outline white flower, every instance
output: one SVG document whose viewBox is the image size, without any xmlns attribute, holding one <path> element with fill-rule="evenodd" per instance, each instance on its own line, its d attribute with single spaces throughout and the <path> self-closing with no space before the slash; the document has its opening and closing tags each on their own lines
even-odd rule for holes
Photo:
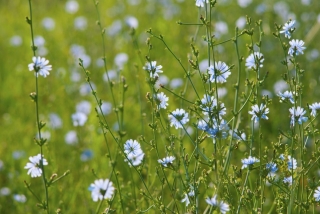
<svg viewBox="0 0 320 214">
<path fill-rule="evenodd" d="M 168 167 L 168 165 L 171 165 L 175 159 L 175 157 L 173 156 L 169 156 L 162 159 L 159 159 L 158 162 L 159 163 L 163 165 L 164 167 Z"/>
<path fill-rule="evenodd" d="M 150 78 L 152 78 L 159 77 L 159 73 L 163 73 L 162 69 L 161 71 L 162 67 L 163 66 L 159 65 L 157 67 L 156 62 L 157 61 L 150 61 L 152 62 L 147 62 L 143 68 L 145 70 L 149 72 L 150 74 Z"/>
<path fill-rule="evenodd" d="M 219 105 L 217 104 L 217 100 L 212 96 L 205 94 L 203 99 L 201 99 L 201 103 L 200 106 L 202 109 L 204 115 L 212 115 L 216 117 L 219 116 L 219 118 L 224 115 L 226 114 L 226 109 L 223 103 L 219 103 Z"/>
<path fill-rule="evenodd" d="M 48 165 L 48 164 L 47 160 L 43 158 L 43 155 L 41 159 L 41 154 L 38 154 L 38 155 L 30 157 L 29 158 L 30 162 L 23 168 L 28 169 L 28 173 L 26 173 L 31 175 L 31 177 L 40 177 L 42 173 L 41 164 L 42 161 L 42 165 Z"/>
<path fill-rule="evenodd" d="M 298 106 L 297 108 L 292 107 L 292 108 L 289 109 L 289 111 L 291 115 L 291 125 L 294 126 L 296 121 L 301 125 L 302 123 L 307 121 L 308 119 L 308 117 L 304 117 L 303 115 L 307 112 L 304 109 Z"/>
<path fill-rule="evenodd" d="M 226 82 L 226 80 L 231 73 L 229 67 L 223 62 L 219 61 L 217 62 L 216 62 L 208 68 L 208 72 L 210 75 L 210 81 L 213 82 L 222 83 Z"/>
<path fill-rule="evenodd" d="M 77 1 L 73 0 L 70 0 L 66 2 L 65 8 L 66 12 L 71 13 L 69 14 L 73 14 L 77 12 L 79 8 L 79 5 Z"/>
<path fill-rule="evenodd" d="M 288 156 L 288 161 L 287 162 L 288 166 L 288 170 L 292 170 L 291 169 L 295 170 L 297 167 L 297 163 L 296 159 L 292 157 L 289 155 Z"/>
<path fill-rule="evenodd" d="M 76 112 L 81 112 L 87 115 L 90 114 L 91 110 L 91 103 L 88 101 L 85 100 L 80 102 L 76 105 Z"/>
<path fill-rule="evenodd" d="M 253 115 L 252 116 L 251 120 L 254 120 L 256 124 L 261 118 L 267 120 L 268 120 L 267 114 L 269 113 L 269 108 L 268 108 L 263 104 L 260 105 L 260 108 L 257 104 L 253 106 L 252 107 L 252 111 L 249 111 L 249 114 Z"/>
<path fill-rule="evenodd" d="M 14 194 L 13 196 L 14 200 L 21 203 L 25 203 L 27 199 L 25 195 L 21 194 Z"/>
<path fill-rule="evenodd" d="M 199 7 L 204 7 L 204 4 L 210 2 L 207 0 L 196 0 L 196 6 Z"/>
<path fill-rule="evenodd" d="M 249 156 L 248 158 L 244 159 L 241 160 L 242 164 L 243 164 L 242 169 L 246 168 L 250 165 L 253 165 L 255 163 L 260 162 L 259 159 L 258 159 L 254 157 Z"/>
<path fill-rule="evenodd" d="M 250 54 L 246 60 L 246 64 L 245 64 L 249 70 L 251 68 L 253 69 L 257 69 L 257 67 L 263 67 L 263 65 L 264 57 L 262 53 L 258 52 L 253 52 L 255 53 Z"/>
<path fill-rule="evenodd" d="M 132 152 L 128 154 L 127 155 L 127 159 L 125 159 L 126 163 L 128 161 L 130 166 L 133 165 L 133 166 L 137 166 L 141 164 L 144 157 L 144 154 L 142 150 L 140 150 L 139 153 L 132 153 Z"/>
<path fill-rule="evenodd" d="M 195 195 L 194 190 L 191 190 L 187 195 L 186 193 L 184 194 L 185 196 L 181 201 L 182 203 L 185 202 L 187 207 L 190 203 L 189 197 L 193 197 Z"/>
<path fill-rule="evenodd" d="M 176 110 L 169 114 L 170 126 L 175 126 L 176 129 L 181 128 L 183 128 L 183 125 L 186 124 L 189 120 L 188 115 L 189 114 L 184 111 L 186 110 L 180 109 L 176 109 Z"/>
<path fill-rule="evenodd" d="M 113 183 L 108 179 L 102 180 L 104 179 L 97 179 L 99 180 L 95 180 L 93 184 L 90 185 L 89 189 L 91 192 L 92 199 L 96 202 L 96 201 L 106 199 L 111 199 L 114 193 L 115 188 L 113 187 Z"/>
<path fill-rule="evenodd" d="M 315 202 L 316 200 L 317 202 L 320 201 L 320 186 L 318 187 L 317 188 L 314 193 Z"/>
<path fill-rule="evenodd" d="M 291 37 L 291 33 L 293 32 L 295 23 L 295 20 L 291 20 L 286 23 L 285 24 L 283 27 L 283 30 L 279 32 L 281 33 L 284 33 L 286 38 L 290 39 Z"/>
<path fill-rule="evenodd" d="M 131 154 L 137 155 L 142 153 L 142 150 L 140 144 L 135 140 L 130 139 L 126 141 L 124 145 L 124 151 L 127 155 L 133 153 Z"/>
<path fill-rule="evenodd" d="M 158 93 L 155 98 L 155 101 L 157 105 L 158 109 L 162 109 L 160 108 L 166 109 L 166 108 L 168 105 L 168 103 L 167 103 L 169 99 L 163 92 L 159 93 Z"/>
<path fill-rule="evenodd" d="M 294 97 L 292 92 L 290 91 L 286 91 L 283 93 L 279 92 L 278 95 L 280 98 L 280 102 L 286 101 L 290 101 L 293 105 L 294 103 Z"/>
<path fill-rule="evenodd" d="M 65 136 L 65 142 L 70 145 L 73 145 L 77 143 L 78 141 L 77 132 L 73 130 L 72 130 L 68 132 L 67 132 Z"/>
<path fill-rule="evenodd" d="M 49 61 L 39 56 L 37 57 L 33 57 L 32 59 L 33 63 L 31 63 L 28 65 L 29 71 L 33 71 L 34 70 L 36 75 L 40 74 L 41 76 L 45 77 L 50 74 L 49 71 L 52 70 L 52 66 L 47 64 L 49 63 Z"/>
<path fill-rule="evenodd" d="M 87 120 L 87 115 L 82 112 L 77 112 L 73 114 L 72 115 L 73 125 L 76 126 L 83 126 Z"/>
<path fill-rule="evenodd" d="M 230 209 L 228 204 L 223 202 L 224 201 L 219 201 L 215 198 L 217 198 L 217 195 L 215 195 L 215 196 L 211 198 L 207 198 L 206 201 L 209 205 L 213 206 L 218 208 L 222 214 L 224 214 L 230 210 Z"/>
<path fill-rule="evenodd" d="M 311 109 L 311 115 L 314 117 L 316 117 L 317 111 L 319 111 L 320 109 L 320 103 L 314 103 L 308 107 Z"/>
<path fill-rule="evenodd" d="M 289 49 L 288 54 L 291 56 L 303 54 L 305 52 L 303 52 L 306 48 L 307 47 L 303 47 L 304 43 L 302 40 L 294 40 L 294 39 L 289 42 L 290 46 L 291 45 Z"/>
<path fill-rule="evenodd" d="M 291 176 L 285 178 L 284 177 L 283 182 L 289 185 L 290 186 L 291 186 L 293 181 L 293 177 Z"/>
</svg>

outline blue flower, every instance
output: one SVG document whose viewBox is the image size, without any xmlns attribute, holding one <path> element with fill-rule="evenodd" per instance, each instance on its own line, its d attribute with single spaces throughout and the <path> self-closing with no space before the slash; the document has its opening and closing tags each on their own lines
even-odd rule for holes
<svg viewBox="0 0 320 214">
<path fill-rule="evenodd" d="M 293 105 L 294 103 L 294 97 L 292 92 L 290 91 L 286 91 L 283 93 L 279 92 L 278 95 L 280 98 L 280 102 L 288 102 L 288 101 L 292 103 Z"/>
<path fill-rule="evenodd" d="M 249 166 L 254 164 L 255 163 L 260 162 L 260 160 L 254 157 L 250 156 L 248 158 L 244 159 L 241 160 L 242 164 L 243 164 L 242 169 L 247 168 Z"/>
<path fill-rule="evenodd" d="M 280 33 L 284 33 L 286 38 L 290 39 L 291 38 L 291 34 L 294 30 L 295 20 L 291 20 L 289 21 L 283 26 L 283 30 L 281 31 L 280 32 Z"/>
<path fill-rule="evenodd" d="M 257 69 L 257 67 L 263 67 L 263 63 L 264 59 L 263 54 L 259 52 L 255 52 L 251 54 L 250 54 L 246 60 L 246 64 L 245 64 L 249 70 L 251 68 L 253 69 Z"/>
<path fill-rule="evenodd" d="M 256 124 L 261 118 L 266 120 L 268 119 L 267 115 L 269 112 L 269 108 L 268 108 L 263 104 L 260 105 L 260 108 L 257 104 L 253 106 L 252 107 L 252 111 L 249 111 L 249 114 L 253 115 L 252 116 L 251 120 L 254 120 Z"/>
<path fill-rule="evenodd" d="M 159 93 L 155 96 L 155 101 L 157 105 L 158 109 L 162 109 L 160 108 L 166 109 L 166 108 L 168 105 L 168 103 L 167 103 L 169 99 L 163 92 Z"/>
<path fill-rule="evenodd" d="M 320 103 L 314 103 L 308 107 L 311 109 L 311 115 L 314 117 L 316 117 L 317 111 L 319 111 L 320 109 Z"/>
<path fill-rule="evenodd" d="M 183 125 L 187 123 L 189 121 L 188 114 L 185 110 L 181 109 L 176 109 L 176 110 L 169 114 L 170 126 L 174 126 L 176 129 L 181 128 L 183 128 Z"/>
<path fill-rule="evenodd" d="M 291 186 L 293 181 L 293 177 L 291 176 L 285 178 L 284 177 L 283 182 L 289 185 L 290 186 Z"/>
<path fill-rule="evenodd" d="M 226 80 L 230 74 L 231 74 L 230 69 L 224 62 L 219 61 L 217 62 L 216 62 L 208 68 L 208 72 L 210 75 L 210 80 L 211 82 L 222 83 L 226 82 Z"/>
<path fill-rule="evenodd" d="M 305 52 L 303 52 L 306 48 L 307 47 L 303 47 L 304 43 L 302 40 L 294 40 L 294 39 L 289 42 L 290 46 L 291 45 L 289 49 L 288 54 L 291 56 L 303 54 Z"/>
<path fill-rule="evenodd" d="M 205 93 L 204 98 L 201 99 L 201 103 L 200 106 L 202 110 L 204 115 L 211 115 L 215 117 L 221 117 L 221 116 L 226 114 L 226 109 L 223 103 L 220 103 L 218 104 L 216 99 L 212 96 L 206 94 Z"/>
<path fill-rule="evenodd" d="M 278 169 L 276 164 L 272 162 L 266 164 L 266 169 L 269 171 L 268 176 L 269 176 L 273 177 Z"/>
<path fill-rule="evenodd" d="M 304 109 L 298 106 L 297 108 L 293 107 L 289 109 L 289 111 L 291 115 L 291 126 L 295 126 L 295 122 L 297 122 L 301 125 L 302 123 L 307 121 L 308 119 L 308 117 L 304 117 L 303 115 L 307 112 Z"/>
<path fill-rule="evenodd" d="M 297 162 L 295 158 L 292 158 L 289 154 L 288 157 L 288 161 L 287 162 L 288 166 L 288 170 L 292 170 L 291 169 L 295 170 L 297 167 Z"/>
<path fill-rule="evenodd" d="M 168 167 L 168 165 L 171 165 L 175 159 L 175 157 L 173 156 L 168 156 L 162 159 L 159 159 L 158 162 L 159 163 L 163 165 L 164 167 Z"/>
<path fill-rule="evenodd" d="M 149 72 L 150 74 L 150 78 L 152 78 L 159 77 L 159 73 L 163 73 L 162 69 L 161 71 L 162 67 L 163 66 L 159 65 L 157 67 L 156 62 L 157 61 L 150 61 L 152 62 L 147 62 L 143 68 L 145 70 Z"/>
<path fill-rule="evenodd" d="M 314 193 L 315 202 L 316 200 L 317 202 L 320 201 L 320 186 L 318 187 L 317 188 Z"/>
</svg>

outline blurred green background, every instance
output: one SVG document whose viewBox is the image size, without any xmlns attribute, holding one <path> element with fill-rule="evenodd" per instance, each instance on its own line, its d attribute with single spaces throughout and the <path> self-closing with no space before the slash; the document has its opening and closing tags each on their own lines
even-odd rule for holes
<svg viewBox="0 0 320 214">
<path fill-rule="evenodd" d="M 94 168 L 100 178 L 108 178 L 111 168 L 106 156 L 107 151 L 94 110 L 97 105 L 87 88 L 84 74 L 78 65 L 78 57 L 84 59 L 86 67 L 91 73 L 92 81 L 96 87 L 98 95 L 103 101 L 110 103 L 107 119 L 110 125 L 117 129 L 116 116 L 112 111 L 113 105 L 108 83 L 104 78 L 104 71 L 101 58 L 103 51 L 99 28 L 96 24 L 97 15 L 93 1 L 44 1 L 32 0 L 35 41 L 38 48 L 37 54 L 48 59 L 53 69 L 47 78 L 39 77 L 40 118 L 48 124 L 44 130 L 49 141 L 43 153 L 50 164 L 46 167 L 48 176 L 54 173 L 61 174 L 69 169 L 71 173 L 59 183 L 50 188 L 50 199 L 53 205 L 52 209 L 60 208 L 66 213 L 92 213 L 97 204 L 92 202 L 88 188 L 95 178 L 90 170 Z M 109 73 L 115 83 L 114 89 L 117 106 L 121 103 L 122 91 L 119 77 L 124 76 L 129 88 L 125 95 L 124 110 L 124 129 L 126 133 L 125 139 L 137 139 L 141 135 L 150 136 L 148 126 L 151 109 L 144 96 L 150 90 L 145 82 L 146 75 L 142 68 L 149 53 L 146 41 L 149 36 L 146 32 L 150 27 L 155 34 L 163 35 L 168 45 L 188 69 L 192 70 L 188 64 L 188 58 L 191 54 L 190 43 L 192 38 L 196 38 L 195 43 L 200 52 L 200 61 L 207 59 L 206 47 L 201 37 L 206 34 L 204 27 L 178 25 L 177 21 L 184 23 L 198 23 L 200 15 L 204 15 L 203 9 L 198 9 L 193 0 L 125 0 L 121 1 L 100 1 L 99 7 L 102 27 L 106 29 L 105 34 L 107 64 Z M 29 157 L 39 153 L 39 148 L 32 139 L 36 136 L 35 107 L 28 94 L 35 91 L 35 79 L 33 73 L 27 70 L 32 58 L 30 29 L 25 19 L 29 14 L 28 1 L 0 1 L 0 53 L 0 142 L 0 213 L 35 213 L 39 212 L 35 205 L 36 201 L 24 186 L 24 180 L 31 184 L 36 193 L 43 193 L 41 178 L 31 179 L 24 168 Z M 254 22 L 262 19 L 264 34 L 261 51 L 265 57 L 263 73 L 269 72 L 269 76 L 263 87 L 263 92 L 272 98 L 273 103 L 270 107 L 269 120 L 264 123 L 264 134 L 268 142 L 277 141 L 278 129 L 289 129 L 288 109 L 284 108 L 279 109 L 279 102 L 276 93 L 284 87 L 281 76 L 286 70 L 280 62 L 284 57 L 278 41 L 271 34 L 275 32 L 274 23 L 283 24 L 290 19 L 297 20 L 296 31 L 292 38 L 305 40 L 307 48 L 304 55 L 297 58 L 305 71 L 303 102 L 305 109 L 307 103 L 320 102 L 319 71 L 319 47 L 320 1 L 316 0 L 261 0 L 257 1 L 245 0 L 219 0 L 212 13 L 213 27 L 217 43 L 233 37 L 236 25 L 242 31 L 245 27 L 245 16 L 250 16 Z M 150 58 L 163 66 L 164 76 L 161 82 L 178 93 L 186 88 L 186 80 L 182 69 L 159 40 L 151 39 L 153 48 L 150 52 Z M 229 65 L 236 64 L 236 54 L 233 42 L 229 42 L 215 48 L 217 59 L 225 62 Z M 73 127 L 71 115 L 77 111 L 76 106 L 83 101 L 87 101 L 84 108 L 91 106 L 85 127 Z M 223 99 L 228 111 L 232 109 L 234 91 L 232 87 L 236 80 L 236 76 L 231 76 L 228 83 L 221 86 L 227 92 Z M 124 189 L 130 189 L 130 169 L 122 169 L 123 158 L 119 157 L 117 163 Z M 245 45 L 250 42 L 250 38 L 245 35 L 239 39 L 240 55 L 246 57 L 250 54 Z M 168 110 L 171 111 L 180 106 L 180 100 L 168 94 L 170 103 Z M 196 100 L 191 88 L 187 86 L 187 99 Z M 153 154 L 148 145 L 142 145 L 147 156 Z M 141 51 L 142 61 L 133 43 L 135 38 Z M 117 147 L 110 137 L 109 142 L 110 148 L 117 152 Z M 147 160 L 145 174 L 153 166 Z M 133 203 L 128 202 L 128 210 L 135 210 Z M 132 26 L 136 30 L 134 39 L 130 35 Z M 23 194 L 27 200 L 17 199 L 17 194 Z M 70 134 L 70 130 L 77 134 L 76 138 Z M 129 200 L 132 196 L 128 193 L 125 198 Z M 201 68 L 206 69 L 206 60 Z M 237 160 L 232 160 L 233 164 L 238 165 Z M 135 176 L 133 181 L 140 182 Z"/>
</svg>

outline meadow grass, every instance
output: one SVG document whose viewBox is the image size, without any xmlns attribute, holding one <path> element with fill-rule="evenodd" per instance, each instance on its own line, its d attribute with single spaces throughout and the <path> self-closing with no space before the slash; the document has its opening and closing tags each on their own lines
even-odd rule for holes
<svg viewBox="0 0 320 214">
<path fill-rule="evenodd" d="M 121 2 L 69 1 L 64 2 L 18 1 L 2 3 L 0 22 L 5 29 L 0 35 L 0 43 L 4 54 L 1 60 L 0 121 L 3 127 L 0 131 L 2 146 L 0 162 L 0 213 L 318 213 L 320 199 L 319 168 L 319 123 L 320 95 L 318 82 L 319 54 L 318 33 L 320 26 L 319 3 L 314 1 L 252 1 L 248 0 L 188 1 L 156 1 L 130 0 Z"/>
</svg>

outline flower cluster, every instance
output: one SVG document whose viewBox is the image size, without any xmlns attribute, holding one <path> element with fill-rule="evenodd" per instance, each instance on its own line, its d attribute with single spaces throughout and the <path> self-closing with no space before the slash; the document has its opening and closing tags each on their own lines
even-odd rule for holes
<svg viewBox="0 0 320 214">
<path fill-rule="evenodd" d="M 124 152 L 126 155 L 126 159 L 124 160 L 129 162 L 129 165 L 137 166 L 141 164 L 144 157 L 144 153 L 141 148 L 140 144 L 135 140 L 129 139 L 131 140 L 127 140 L 124 145 Z"/>
</svg>

